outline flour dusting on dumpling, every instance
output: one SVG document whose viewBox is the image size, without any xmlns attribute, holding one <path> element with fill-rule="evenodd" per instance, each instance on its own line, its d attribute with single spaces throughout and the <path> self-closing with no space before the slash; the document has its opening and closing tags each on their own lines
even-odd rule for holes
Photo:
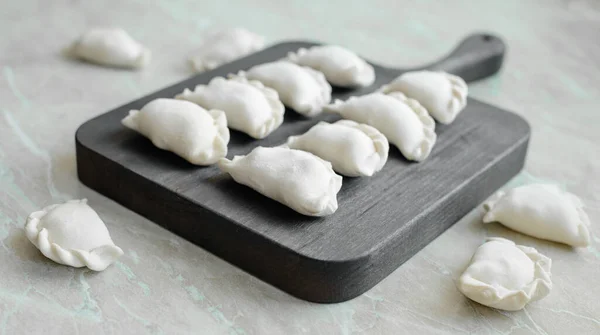
<svg viewBox="0 0 600 335">
<path fill-rule="evenodd" d="M 311 117 L 321 113 L 323 106 L 330 102 L 332 89 L 322 73 L 311 68 L 301 66 L 285 61 L 276 61 L 257 65 L 251 68 L 246 72 L 240 70 L 239 75 L 249 79 L 259 81 L 278 92 L 280 99 L 284 104 L 297 112 L 306 116 Z"/>
<path fill-rule="evenodd" d="M 481 304 L 498 309 L 513 311 L 522 309 L 529 303 L 543 298 L 549 294 L 552 288 L 551 273 L 551 259 L 541 254 L 535 248 L 517 245 L 511 241 L 501 238 L 489 238 L 486 242 L 479 247 L 473 256 L 469 265 L 459 279 L 458 288 L 465 296 Z"/>
<path fill-rule="evenodd" d="M 225 112 L 218 110 L 207 110 L 191 102 L 174 99 L 158 98 L 143 106 L 141 110 L 131 110 L 128 115 L 122 120 L 122 124 L 129 128 L 138 132 L 151 140 L 156 147 L 173 152 L 193 164 L 200 165 L 209 165 L 215 163 L 227 154 L 227 146 L 230 138 Z"/>
<path fill-rule="evenodd" d="M 381 87 L 379 90 L 385 93 L 398 92 L 402 93 L 408 97 L 416 100 L 425 107 L 431 116 L 439 122 L 444 124 L 448 124 L 454 121 L 457 116 L 465 107 L 467 103 L 468 87 L 464 80 L 458 76 L 443 72 L 425 71 L 415 71 L 404 73 L 390 83 Z"/>
<path fill-rule="evenodd" d="M 215 32 L 206 36 L 202 44 L 194 53 L 190 58 L 190 62 L 195 71 L 200 72 L 211 70 L 221 65 L 235 60 L 257 51 L 263 48 L 265 41 L 264 37 L 249 31 L 243 28 L 227 28 Z"/>
<path fill-rule="evenodd" d="M 435 123 L 424 108 L 416 101 L 397 93 L 387 95 L 382 93 L 373 93 L 364 96 L 352 97 L 345 101 L 338 100 L 334 103 L 324 107 L 325 111 L 337 113 L 344 118 L 371 125 L 385 135 L 389 142 L 397 146 L 404 156 L 409 160 L 422 161 L 428 157 L 437 139 L 435 132 Z"/>
<path fill-rule="evenodd" d="M 371 85 L 375 80 L 375 72 L 373 67 L 353 52 L 343 47 L 335 45 L 326 45 L 324 46 L 315 46 L 307 49 L 303 47 L 295 52 L 288 53 L 286 60 L 303 66 L 307 66 L 324 73 L 325 77 L 331 84 L 342 87 L 362 87 Z"/>
<path fill-rule="evenodd" d="M 484 203 L 484 208 L 487 212 L 482 220 L 486 223 L 491 222 L 498 222 L 507 227 L 522 233 L 535 237 L 566 244 L 576 247 L 584 247 L 590 244 L 589 218 L 585 211 L 582 201 L 576 196 L 568 192 L 561 190 L 558 186 L 549 184 L 530 184 L 517 187 L 507 191 L 500 191 Z"/>
<path fill-rule="evenodd" d="M 383 134 L 373 127 L 365 124 L 360 124 L 350 120 L 341 120 L 334 123 L 320 122 L 303 134 L 289 137 L 286 144 L 290 148 L 310 152 L 331 163 L 335 171 L 343 175 L 355 177 L 360 176 L 371 176 L 382 169 L 387 160 L 389 147 L 388 141 Z"/>
<path fill-rule="evenodd" d="M 309 216 L 324 216 L 333 214 L 338 208 L 337 196 L 342 184 L 342 177 L 334 172 L 330 163 L 308 152 L 281 147 L 257 147 L 246 156 L 236 156 L 231 160 L 224 158 L 219 161 L 218 165 L 221 170 L 230 174 L 235 181 L 251 188 L 262 194 L 287 206 L 302 214 Z"/>
<path fill-rule="evenodd" d="M 120 28 L 95 28 L 86 32 L 75 42 L 71 45 L 67 51 L 70 55 L 90 62 L 108 66 L 131 68 L 142 68 L 149 64 L 151 57 L 151 52 L 145 47 L 135 40 L 124 30 Z"/>
<path fill-rule="evenodd" d="M 265 138 L 282 124 L 285 110 L 276 91 L 265 86 L 260 82 L 237 76 L 231 76 L 230 80 L 220 77 L 213 78 L 208 85 L 197 85 L 193 91 L 186 89 L 175 98 L 192 102 L 206 109 L 215 109 L 224 111 L 227 117 L 228 126 L 232 129 L 241 131 L 257 139 Z"/>
<path fill-rule="evenodd" d="M 72 200 L 62 204 L 51 205 L 39 211 L 30 214 L 25 225 L 26 237 L 41 251 L 43 255 L 58 263 L 75 267 L 86 267 L 95 271 L 101 271 L 105 269 L 123 254 L 123 250 L 114 244 L 104 223 L 93 209 L 87 205 L 87 200 Z"/>
</svg>

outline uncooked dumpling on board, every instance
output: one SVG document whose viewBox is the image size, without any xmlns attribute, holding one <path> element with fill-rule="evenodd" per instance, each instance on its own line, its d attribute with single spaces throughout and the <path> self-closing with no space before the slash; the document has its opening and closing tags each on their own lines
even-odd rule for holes
<svg viewBox="0 0 600 335">
<path fill-rule="evenodd" d="M 260 81 L 266 86 L 270 87 L 277 91 L 282 102 L 287 106 L 299 113 L 311 117 L 317 115 L 322 111 L 322 107 L 330 102 L 332 89 L 322 73 L 311 68 L 301 66 L 285 61 L 278 61 L 261 64 L 253 67 L 246 72 L 240 71 L 239 75 L 247 77 L 248 79 Z"/>
<path fill-rule="evenodd" d="M 101 271 L 105 269 L 123 254 L 123 250 L 114 244 L 104 223 L 93 209 L 87 205 L 87 199 L 81 200 L 72 200 L 62 204 L 51 205 L 29 215 L 25 225 L 26 237 L 41 251 L 43 255 L 58 263 L 75 267 L 86 267 L 95 271 Z"/>
<path fill-rule="evenodd" d="M 287 206 L 302 214 L 309 216 L 325 216 L 333 213 L 338 209 L 337 196 L 342 184 L 342 177 L 334 172 L 330 163 L 308 152 L 281 147 L 257 147 L 246 156 L 236 156 L 231 160 L 224 158 L 219 161 L 218 165 L 221 170 L 230 174 L 235 181 L 251 188 L 262 194 Z"/>
<path fill-rule="evenodd" d="M 217 109 L 225 112 L 229 128 L 241 131 L 257 139 L 261 139 L 267 136 L 282 124 L 285 109 L 278 96 L 276 91 L 265 86 L 260 82 L 237 76 L 231 76 L 229 80 L 221 77 L 213 78 L 208 85 L 197 85 L 193 91 L 186 89 L 175 98 L 193 102 L 206 109 Z"/>
<path fill-rule="evenodd" d="M 552 288 L 551 273 L 551 259 L 541 254 L 535 248 L 517 245 L 511 241 L 501 238 L 489 238 L 486 242 L 479 247 L 472 258 L 470 264 L 459 279 L 458 288 L 468 298 L 486 306 L 509 311 L 514 311 L 522 309 L 530 302 L 542 299 L 549 294 Z"/>
<path fill-rule="evenodd" d="M 566 244 L 576 247 L 584 247 L 590 244 L 590 234 L 589 230 L 590 220 L 584 209 L 584 205 L 578 197 L 568 192 L 561 190 L 558 186 L 547 184 L 531 184 L 514 188 L 506 192 L 502 191 L 497 192 L 492 198 L 484 203 L 484 208 L 487 212 L 482 220 L 486 223 L 498 222 L 507 227 L 530 236 Z"/>
<path fill-rule="evenodd" d="M 373 93 L 364 96 L 352 97 L 346 101 L 337 100 L 334 104 L 323 107 L 325 111 L 336 113 L 347 119 L 371 125 L 385 135 L 389 142 L 397 146 L 402 153 L 408 160 L 421 161 L 428 157 L 436 141 L 435 123 L 424 108 L 415 100 L 407 98 L 401 94 L 395 93 L 387 95 L 382 93 Z"/>
<path fill-rule="evenodd" d="M 388 141 L 383 134 L 373 127 L 365 124 L 360 124 L 350 120 L 341 120 L 334 123 L 320 122 L 302 135 L 289 137 L 286 144 L 290 148 L 310 152 L 331 163 L 334 170 L 340 174 L 353 177 L 364 176 L 371 176 L 382 169 L 387 160 L 389 147 Z"/>
<path fill-rule="evenodd" d="M 227 120 L 224 112 L 219 110 L 206 110 L 196 104 L 187 101 L 172 99 L 158 98 L 143 106 L 141 110 L 131 110 L 128 116 L 122 120 L 123 125 L 138 132 L 151 140 L 156 147 L 173 152 L 193 164 L 200 165 L 209 165 L 215 163 L 227 154 L 227 146 L 230 136 L 227 126 Z"/>
<path fill-rule="evenodd" d="M 94 28 L 85 33 L 67 49 L 67 54 L 90 62 L 113 67 L 136 68 L 140 68 L 149 64 L 151 57 L 151 52 L 145 47 L 133 39 L 127 32 L 120 28 Z"/>
<path fill-rule="evenodd" d="M 343 47 L 335 45 L 327 45 L 323 46 L 315 46 L 308 49 L 301 48 L 295 52 L 288 53 L 287 60 L 302 66 L 307 66 L 324 73 L 326 78 L 331 84 L 342 87 L 363 87 L 371 85 L 375 80 L 375 72 L 372 66 L 353 52 Z"/>
<path fill-rule="evenodd" d="M 467 103 L 468 87 L 464 80 L 457 76 L 444 72 L 422 71 L 406 72 L 388 84 L 381 87 L 379 90 L 385 93 L 396 92 L 400 92 L 404 94 L 408 97 L 419 101 L 427 110 L 431 116 L 439 122 L 444 124 L 448 124 L 454 121 L 457 116 L 465 107 Z"/>
<path fill-rule="evenodd" d="M 195 71 L 201 72 L 213 69 L 221 65 L 243 57 L 247 55 L 263 48 L 265 42 L 263 37 L 247 30 L 242 28 L 228 28 L 216 32 L 206 36 L 199 49 L 195 51 L 194 55 L 190 58 L 190 62 Z"/>
</svg>

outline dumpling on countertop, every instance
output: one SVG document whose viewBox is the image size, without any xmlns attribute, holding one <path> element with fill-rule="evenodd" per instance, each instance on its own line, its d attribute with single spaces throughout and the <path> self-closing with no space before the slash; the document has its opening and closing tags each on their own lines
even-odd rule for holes
<svg viewBox="0 0 600 335">
<path fill-rule="evenodd" d="M 507 191 L 499 191 L 482 205 L 486 213 L 483 219 L 483 223 L 497 222 L 516 231 L 538 238 L 566 244 L 576 247 L 584 247 L 590 244 L 589 218 L 585 211 L 582 201 L 576 196 L 568 192 L 561 190 L 558 186 L 549 184 L 531 184 L 517 187 Z"/>
<path fill-rule="evenodd" d="M 29 215 L 25 225 L 25 232 L 28 239 L 41 251 L 43 255 L 58 263 L 74 267 L 86 267 L 95 271 L 101 271 L 105 269 L 123 254 L 122 249 L 115 245 L 104 223 L 97 214 L 87 203 L 87 199 L 71 200 L 61 204 L 50 205 Z"/>
<path fill-rule="evenodd" d="M 207 35 L 200 46 L 194 53 L 189 60 L 193 68 L 196 72 L 202 72 L 211 70 L 221 65 L 243 57 L 249 54 L 257 51 L 263 48 L 265 41 L 263 37 L 247 30 L 243 28 L 226 28 Z"/>
<path fill-rule="evenodd" d="M 479 247 L 474 254 L 469 265 L 459 279 L 457 288 L 470 299 L 487 306 L 503 310 L 514 311 L 522 309 L 529 303 L 543 298 L 549 294 L 552 288 L 551 273 L 551 259 L 541 254 L 535 248 L 517 245 L 513 242 L 502 238 L 488 238 L 486 242 Z"/>
<path fill-rule="evenodd" d="M 94 28 L 85 33 L 66 50 L 68 55 L 94 63 L 108 66 L 130 68 L 140 68 L 144 67 L 150 63 L 151 53 L 148 49 L 135 40 L 124 30 L 120 28 Z"/>
</svg>

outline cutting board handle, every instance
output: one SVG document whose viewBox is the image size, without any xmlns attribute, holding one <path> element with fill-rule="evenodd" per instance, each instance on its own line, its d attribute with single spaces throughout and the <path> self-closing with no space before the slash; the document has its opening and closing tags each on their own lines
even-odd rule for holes
<svg viewBox="0 0 600 335">
<path fill-rule="evenodd" d="M 433 63 L 423 67 L 423 69 L 443 71 L 451 73 L 459 76 L 467 82 L 470 82 L 485 78 L 498 72 L 502 65 L 506 48 L 505 43 L 499 37 L 486 33 L 478 33 L 469 36 L 462 41 L 453 51 L 443 58 Z"/>
</svg>

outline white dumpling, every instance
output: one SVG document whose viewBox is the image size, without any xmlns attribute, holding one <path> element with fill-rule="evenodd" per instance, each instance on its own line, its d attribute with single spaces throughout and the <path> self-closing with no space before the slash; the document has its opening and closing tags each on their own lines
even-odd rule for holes
<svg viewBox="0 0 600 335">
<path fill-rule="evenodd" d="M 189 59 L 192 66 L 197 72 L 201 72 L 213 69 L 221 65 L 232 61 L 264 48 L 264 37 L 242 28 L 228 28 L 216 32 L 206 36 L 199 49 L 195 51 L 194 55 Z"/>
<path fill-rule="evenodd" d="M 486 306 L 509 311 L 515 311 L 524 308 L 526 304 L 543 298 L 549 294 L 552 288 L 551 273 L 551 259 L 541 254 L 535 248 L 517 245 L 511 241 L 501 238 L 488 238 L 486 242 L 479 247 L 473 256 L 469 265 L 458 281 L 458 289 L 468 298 Z"/>
<path fill-rule="evenodd" d="M 342 184 L 342 177 L 334 172 L 330 163 L 308 152 L 280 147 L 269 148 L 265 147 L 257 147 L 246 156 L 235 156 L 231 161 L 225 158 L 220 160 L 218 165 L 221 170 L 230 174 L 236 182 L 250 187 L 260 193 L 289 207 L 302 214 L 310 216 L 325 216 L 333 213 L 338 209 L 337 196 Z"/>
<path fill-rule="evenodd" d="M 206 110 L 195 104 L 187 101 L 172 99 L 159 98 L 148 103 L 140 110 L 131 110 L 128 116 L 121 121 L 123 125 L 138 132 L 151 140 L 156 147 L 173 152 L 193 164 L 200 165 L 209 165 L 215 163 L 227 154 L 227 146 L 230 136 L 227 126 L 227 120 L 224 112 L 219 110 Z"/>
<path fill-rule="evenodd" d="M 362 87 L 371 85 L 375 80 L 375 72 L 373 67 L 353 52 L 343 47 L 335 45 L 326 45 L 324 46 L 315 46 L 308 49 L 302 48 L 293 53 L 288 53 L 287 60 L 302 66 L 307 66 L 324 73 L 325 77 L 331 84 L 342 87 Z"/>
<path fill-rule="evenodd" d="M 302 135 L 289 137 L 286 144 L 290 148 L 310 152 L 331 163 L 334 170 L 340 174 L 353 177 L 362 176 L 371 176 L 376 172 L 381 170 L 386 162 L 388 157 L 389 144 L 384 135 L 375 128 L 365 124 L 360 124 L 350 120 L 341 120 L 332 124 L 325 122 L 320 122 Z"/>
<path fill-rule="evenodd" d="M 213 78 L 208 85 L 197 85 L 193 91 L 186 89 L 175 98 L 189 101 L 197 104 L 206 109 L 217 109 L 225 112 L 229 128 L 241 131 L 257 139 L 265 138 L 282 124 L 285 108 L 281 102 L 276 91 L 265 86 L 260 82 L 233 75 L 229 80 L 222 77 Z"/>
<path fill-rule="evenodd" d="M 322 73 L 307 67 L 300 66 L 286 61 L 277 61 L 261 64 L 253 67 L 246 72 L 242 71 L 238 74 L 244 76 L 252 80 L 256 80 L 261 82 L 266 86 L 270 87 L 277 91 L 282 102 L 287 106 L 299 113 L 309 117 L 317 115 L 322 111 L 322 107 L 330 102 L 332 89 Z"/>
<path fill-rule="evenodd" d="M 404 94 L 408 97 L 419 101 L 427 110 L 434 119 L 443 124 L 448 124 L 454 121 L 458 114 L 465 108 L 467 103 L 468 87 L 464 80 L 458 76 L 443 72 L 423 71 L 406 72 L 388 84 L 381 87 L 380 90 L 385 93 L 396 92 L 400 92 Z"/>
<path fill-rule="evenodd" d="M 67 51 L 70 55 L 90 62 L 114 67 L 139 68 L 146 66 L 150 63 L 151 53 L 148 49 L 133 39 L 127 32 L 120 28 L 95 28 L 86 32 L 76 41 L 71 45 Z"/>
<path fill-rule="evenodd" d="M 502 191 L 497 192 L 491 199 L 484 203 L 484 208 L 487 212 L 483 219 L 484 223 L 497 222 L 516 231 L 538 238 L 562 243 L 577 247 L 584 247 L 590 244 L 589 218 L 583 209 L 584 205 L 578 197 L 568 192 L 561 190 L 558 186 L 547 184 L 531 184 L 514 188 L 506 192 Z"/>
<path fill-rule="evenodd" d="M 87 199 L 81 200 L 72 200 L 62 204 L 51 205 L 29 215 L 25 225 L 26 237 L 41 251 L 43 255 L 58 263 L 75 267 L 86 267 L 95 271 L 101 271 L 105 269 L 123 254 L 123 250 L 114 244 L 104 223 L 93 209 L 87 205 Z"/>
<path fill-rule="evenodd" d="M 435 132 L 435 123 L 424 108 L 415 100 L 406 98 L 401 94 L 393 94 L 373 93 L 364 96 L 352 97 L 345 102 L 338 100 L 333 104 L 324 107 L 325 111 L 337 113 L 344 118 L 373 126 L 386 136 L 389 142 L 397 147 L 408 160 L 421 161 L 428 157 L 437 139 Z"/>
</svg>

